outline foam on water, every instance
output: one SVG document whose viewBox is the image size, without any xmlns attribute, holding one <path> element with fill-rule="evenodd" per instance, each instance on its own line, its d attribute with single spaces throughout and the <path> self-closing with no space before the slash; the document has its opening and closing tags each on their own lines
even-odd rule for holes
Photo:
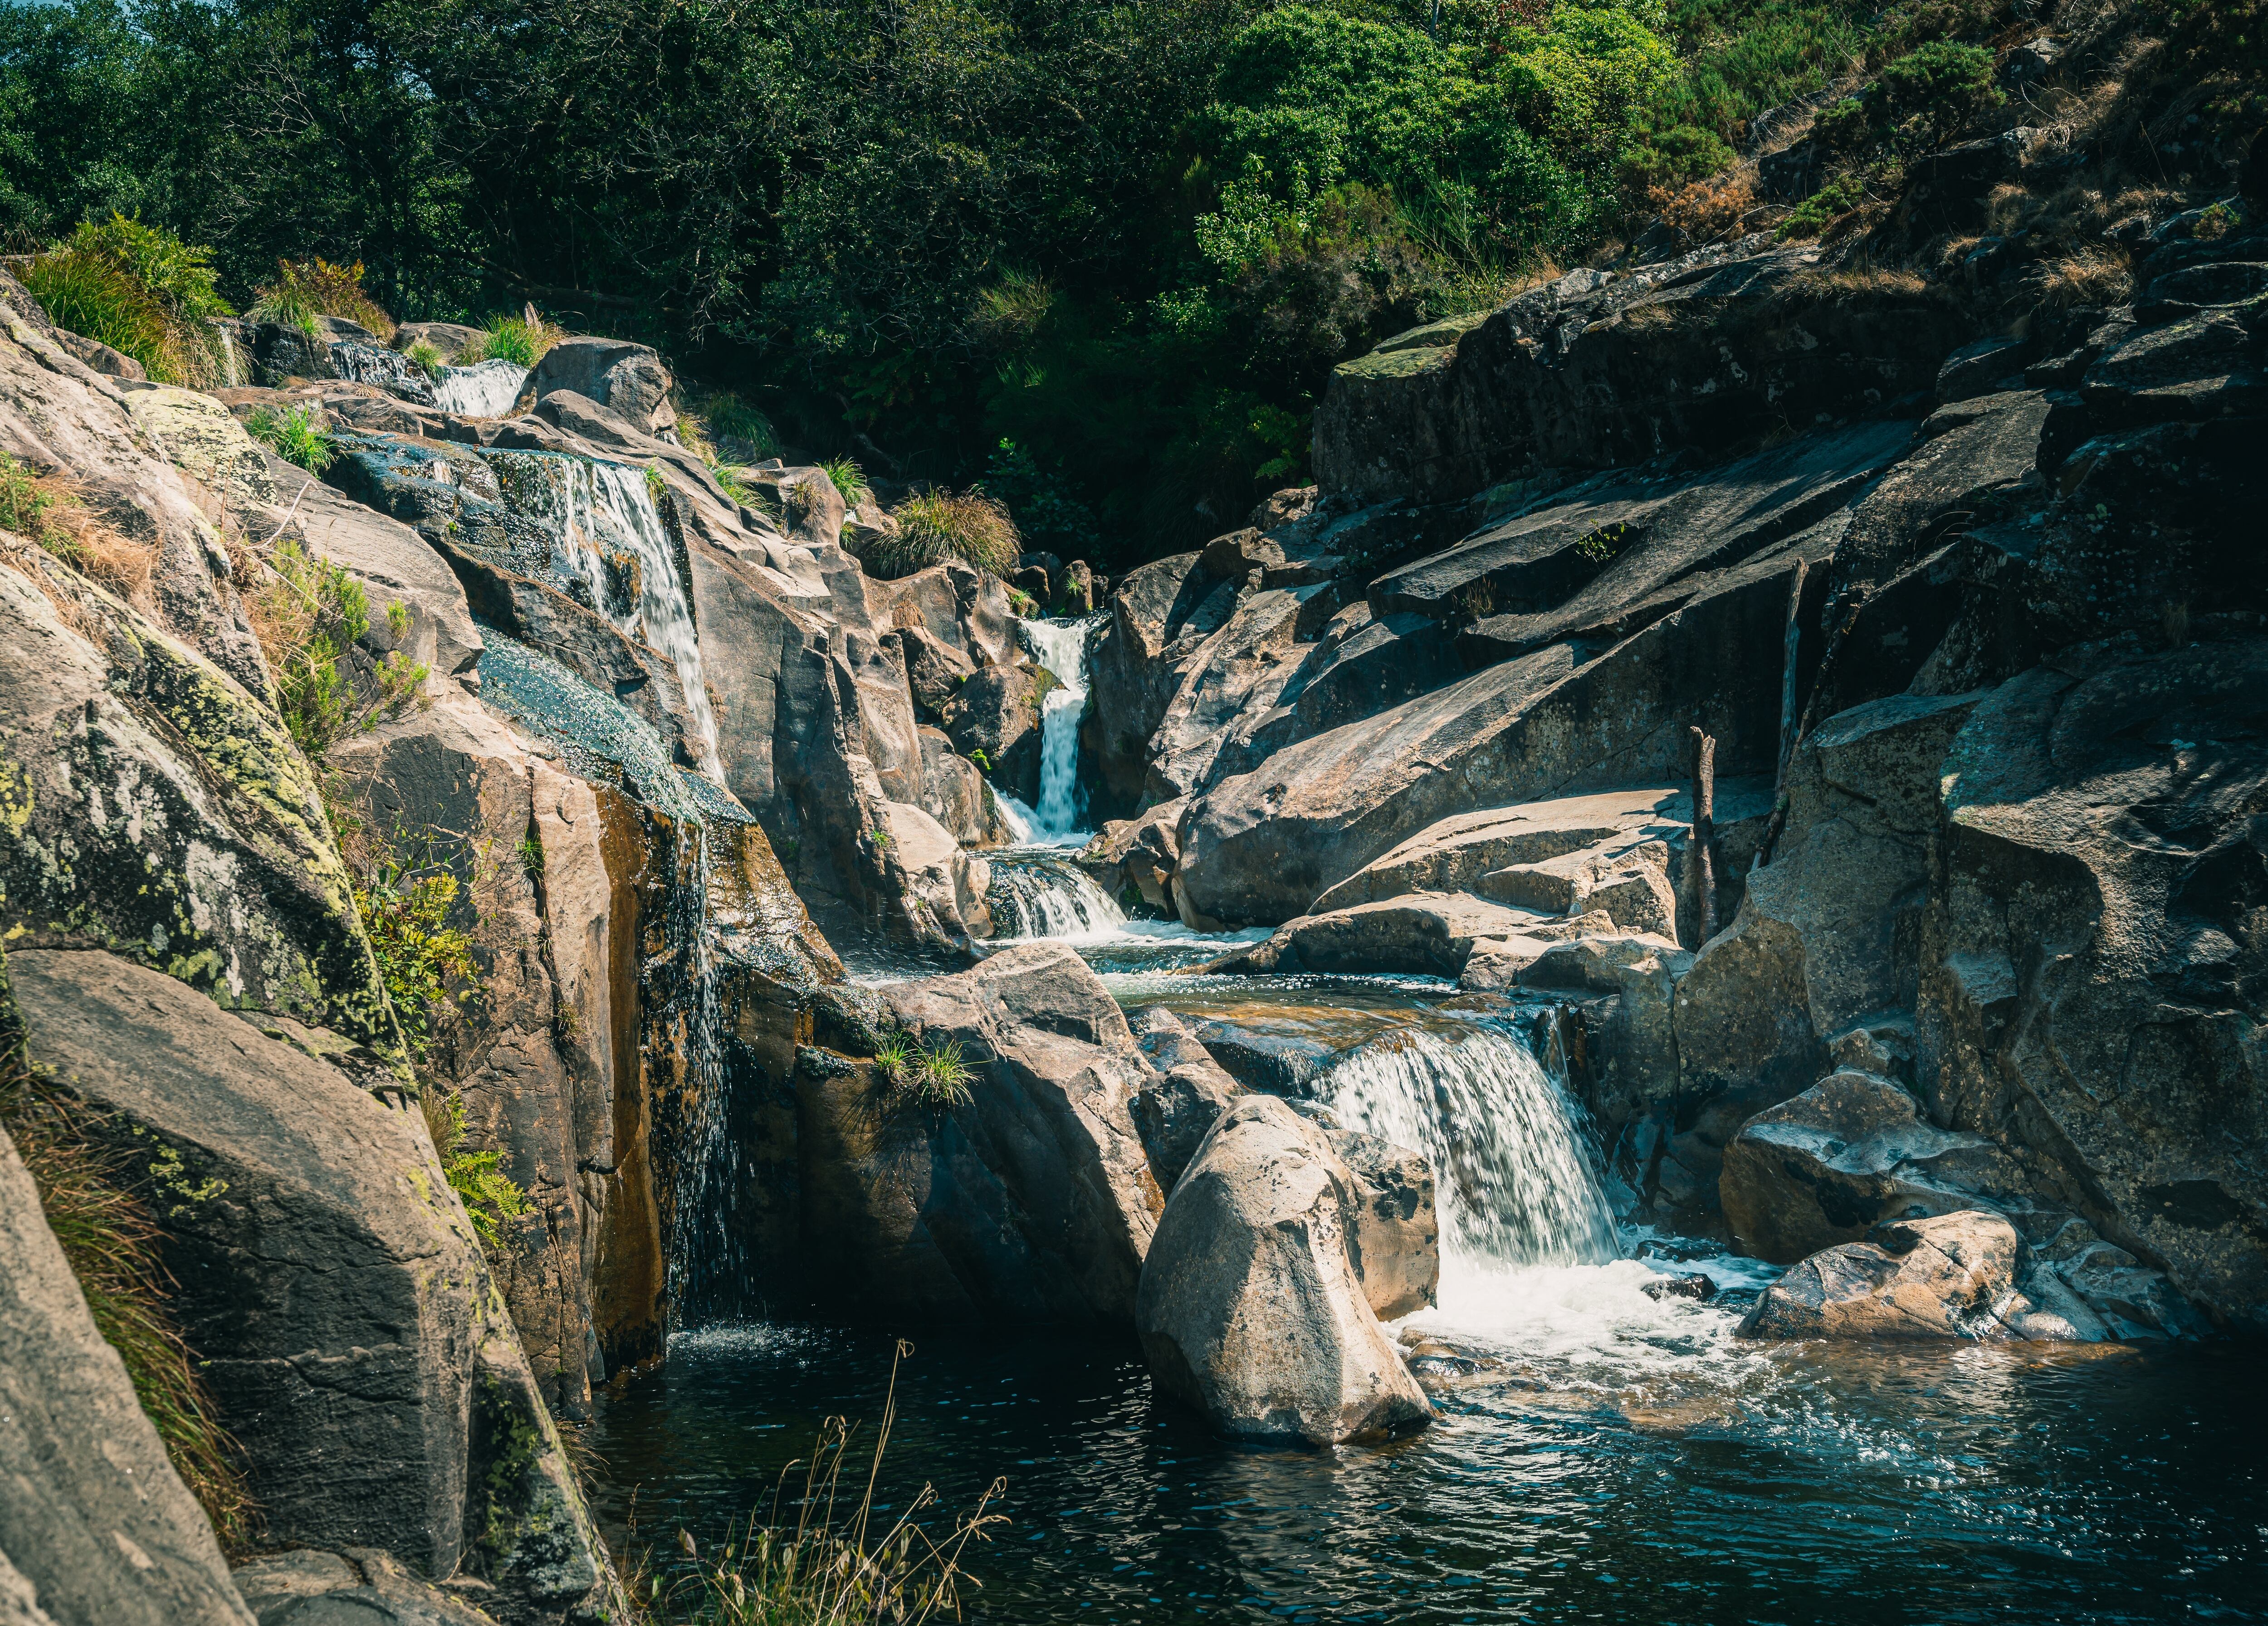
<svg viewBox="0 0 2268 1626">
<path fill-rule="evenodd" d="M 1088 693 L 1087 650 L 1093 633 L 1104 619 L 1099 615 L 1075 622 L 1026 621 L 1022 625 L 1024 637 L 1038 663 L 1058 681 L 1042 702 L 1041 798 L 1030 825 L 1039 840 L 1082 839 L 1086 795 L 1078 781 L 1078 734 Z"/>
<path fill-rule="evenodd" d="M 496 417 L 510 412 L 526 383 L 530 370 L 498 357 L 462 367 L 445 367 L 433 392 L 438 408 L 453 415 L 475 417 Z"/>
</svg>

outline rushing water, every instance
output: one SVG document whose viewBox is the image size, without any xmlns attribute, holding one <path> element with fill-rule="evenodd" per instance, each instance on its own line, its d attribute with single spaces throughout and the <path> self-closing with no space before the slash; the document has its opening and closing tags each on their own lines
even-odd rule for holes
<svg viewBox="0 0 2268 1626">
<path fill-rule="evenodd" d="M 722 781 L 717 725 L 706 684 L 694 618 L 672 543 L 638 469 L 550 452 L 490 450 L 482 454 L 496 468 L 510 506 L 549 529 L 571 570 L 581 578 L 592 605 L 625 635 L 640 636 L 649 648 L 670 661 L 678 676 L 701 769 L 713 779 Z M 635 563 L 636 594 L 624 592 L 623 560 Z"/>
<path fill-rule="evenodd" d="M 1039 664 L 1057 680 L 1042 702 L 1041 798 L 1030 821 L 1034 836 L 1039 840 L 1061 839 L 1082 831 L 1087 798 L 1078 776 L 1078 732 L 1088 695 L 1087 651 L 1092 636 L 1103 618 L 1094 616 L 1074 622 L 1027 621 L 1022 623 L 1024 637 Z"/>
<path fill-rule="evenodd" d="M 1049 938 L 1086 941 L 1116 935 L 1127 924 L 1122 909 L 1086 872 L 1055 850 L 1009 850 L 990 855 L 991 886 L 989 900 L 996 925 L 996 941 Z"/>
<path fill-rule="evenodd" d="M 462 367 L 445 366 L 433 390 L 436 406 L 445 413 L 474 417 L 496 417 L 509 412 L 519 398 L 530 370 L 500 357 Z"/>
</svg>

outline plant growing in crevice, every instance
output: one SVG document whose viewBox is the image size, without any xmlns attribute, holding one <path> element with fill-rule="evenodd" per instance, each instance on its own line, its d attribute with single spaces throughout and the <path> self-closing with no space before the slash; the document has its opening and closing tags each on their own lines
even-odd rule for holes
<svg viewBox="0 0 2268 1626">
<path fill-rule="evenodd" d="M 446 362 L 439 349 L 429 342 L 422 340 L 410 345 L 404 353 L 409 363 L 432 381 L 439 381 Z"/>
<path fill-rule="evenodd" d="M 457 1194 L 481 1242 L 491 1251 L 504 1246 L 504 1225 L 534 1211 L 525 1189 L 503 1171 L 503 1154 L 497 1150 L 467 1151 L 462 1144 L 466 1130 L 466 1107 L 460 1097 L 429 1086 L 420 1099 L 421 1110 L 451 1189 Z"/>
<path fill-rule="evenodd" d="M 484 360 L 504 360 L 522 367 L 532 368 L 566 335 L 563 329 L 543 320 L 530 305 L 520 316 L 499 315 L 490 319 L 483 331 L 460 350 L 455 359 L 458 365 L 470 365 Z"/>
<path fill-rule="evenodd" d="M 19 1034 L 9 1034 L 0 1063 L 0 1121 L 33 1179 L 48 1223 L 83 1291 L 97 1329 L 119 1354 L 137 1396 L 181 1479 L 206 1512 L 225 1549 L 243 1550 L 257 1514 L 236 1464 L 236 1453 L 166 1305 L 173 1285 L 158 1255 L 159 1232 L 148 1199 L 153 1188 L 174 1207 L 220 1195 L 225 1184 L 189 1179 L 177 1151 L 146 1136 L 138 1143 L 110 1117 L 59 1089 L 28 1062 Z"/>
<path fill-rule="evenodd" d="M 278 712 L 301 752 L 320 765 L 335 742 L 402 710 L 417 696 L 428 670 L 394 650 L 372 664 L 359 686 L 349 668 L 350 653 L 370 626 L 367 596 L 360 583 L 343 569 L 307 553 L 295 541 L 286 539 L 267 562 L 272 578 L 249 602 L 250 615 L 275 678 Z M 395 619 L 395 606 L 387 613 L 397 635 L 406 629 L 407 618 Z"/>
<path fill-rule="evenodd" d="M 335 461 L 337 453 L 329 432 L 319 416 L 320 409 L 306 405 L 282 409 L 262 405 L 248 415 L 244 423 L 247 434 L 266 445 L 280 457 L 319 477 Z"/>
<path fill-rule="evenodd" d="M 855 508 L 873 497 L 873 489 L 865 478 L 859 464 L 847 457 L 823 461 L 820 466 L 847 508 Z"/>
<path fill-rule="evenodd" d="M 354 902 L 364 924 L 387 996 L 414 1057 L 422 1061 L 430 1052 L 438 1024 L 451 1012 L 478 997 L 482 986 L 469 933 L 450 922 L 461 892 L 458 875 L 443 862 L 412 862 L 381 838 L 363 828 L 346 844 L 356 850 L 350 865 L 358 872 L 352 885 Z"/>
<path fill-rule="evenodd" d="M 896 533 L 876 540 L 868 548 L 865 561 L 886 579 L 902 578 L 951 558 L 997 575 L 1004 575 L 1014 565 L 1019 546 L 1018 533 L 1005 509 L 997 501 L 976 490 L 959 494 L 937 489 L 909 497 L 892 511 L 897 522 Z"/>
<path fill-rule="evenodd" d="M 80 499 L 73 484 L 58 475 L 40 475 L 11 454 L 0 452 L 0 528 L 21 536 L 131 601 L 145 597 L 157 551 L 152 546 L 127 539 L 104 522 Z"/>
<path fill-rule="evenodd" d="M 396 327 L 392 319 L 362 288 L 364 264 L 338 265 L 316 258 L 303 261 L 278 260 L 276 279 L 256 288 L 248 314 L 255 320 L 296 327 L 318 340 L 325 336 L 321 318 L 332 317 L 353 322 L 385 340 L 390 340 Z"/>
</svg>

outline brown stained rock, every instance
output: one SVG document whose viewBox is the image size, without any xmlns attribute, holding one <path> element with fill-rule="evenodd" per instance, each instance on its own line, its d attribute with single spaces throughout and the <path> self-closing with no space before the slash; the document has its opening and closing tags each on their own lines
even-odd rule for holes
<svg viewBox="0 0 2268 1626">
<path fill-rule="evenodd" d="M 176 1474 L 119 1357 L 98 1331 L 79 1286 L 44 1217 L 38 1190 L 4 1133 L 0 1133 L 0 1619 L 14 1626 L 99 1622 L 122 1626 L 249 1626 L 252 1617 L 229 1583 L 227 1569 L 204 1514 Z"/>
<path fill-rule="evenodd" d="M 1246 1098 L 1219 1122 L 1174 1192 L 1143 1271 L 1137 1326 L 1152 1372 L 1163 1390 L 1203 1412 L 1216 1430 L 1233 1438 L 1320 1446 L 1423 1424 L 1432 1409 L 1377 1320 L 1350 1258 L 1350 1211 L 1357 1201 L 1355 1180 L 1322 1130 L 1271 1096 Z"/>
</svg>

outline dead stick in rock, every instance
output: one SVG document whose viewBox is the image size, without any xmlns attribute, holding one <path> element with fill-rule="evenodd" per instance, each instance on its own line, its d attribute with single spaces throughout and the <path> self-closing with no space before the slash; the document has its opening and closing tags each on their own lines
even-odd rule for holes
<svg viewBox="0 0 2268 1626">
<path fill-rule="evenodd" d="M 1715 740 L 1696 725 L 1690 729 L 1695 744 L 1695 758 L 1691 842 L 1696 865 L 1699 942 L 1705 944 L 1717 931 L 1713 862 L 1713 787 Z"/>
</svg>

